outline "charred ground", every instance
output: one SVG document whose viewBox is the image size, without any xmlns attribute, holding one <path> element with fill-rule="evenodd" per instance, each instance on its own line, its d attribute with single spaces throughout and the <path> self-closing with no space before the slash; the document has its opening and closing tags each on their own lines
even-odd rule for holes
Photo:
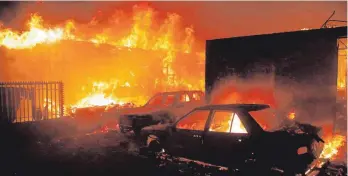
<svg viewBox="0 0 348 176">
<path fill-rule="evenodd" d="M 16 126 L 12 124 L 1 123 L 1 158 L 0 162 L 2 166 L 1 175 L 18 175 L 22 176 L 31 175 L 113 175 L 117 174 L 130 175 L 159 175 L 227 175 L 227 171 L 223 168 L 194 162 L 180 158 L 165 157 L 165 155 L 159 156 L 155 159 L 140 154 L 139 146 L 132 133 L 122 134 L 117 131 L 101 132 L 97 132 L 90 134 L 76 134 L 67 136 L 62 134 L 58 135 L 57 131 L 61 131 L 56 128 L 56 136 L 51 134 L 42 135 L 38 135 L 38 129 L 43 128 L 38 125 Z M 322 175 L 337 175 L 338 169 L 346 173 L 346 167 L 343 165 L 331 165 L 332 169 L 327 169 L 322 172 Z M 73 131 L 73 128 L 67 128 L 65 124 L 64 131 Z"/>
<path fill-rule="evenodd" d="M 220 172 L 215 168 L 205 168 L 196 164 L 192 164 L 185 161 L 174 160 L 170 161 L 158 161 L 139 155 L 139 149 L 132 136 L 122 134 L 117 132 L 99 133 L 88 135 L 77 135 L 74 137 L 55 138 L 44 136 L 39 137 L 28 130 L 24 130 L 20 127 L 6 124 L 1 125 L 2 132 L 1 159 L 0 161 L 3 168 L 0 175 L 80 175 L 113 175 L 117 174 L 128 175 L 137 175 L 140 173 L 143 175 L 189 175 L 193 174 L 200 175 L 199 171 L 202 173 Z"/>
</svg>

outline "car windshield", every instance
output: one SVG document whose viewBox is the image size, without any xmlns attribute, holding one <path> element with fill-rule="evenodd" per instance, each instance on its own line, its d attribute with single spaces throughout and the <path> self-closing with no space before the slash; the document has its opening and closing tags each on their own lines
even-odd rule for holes
<svg viewBox="0 0 348 176">
<path fill-rule="evenodd" d="M 263 130 L 272 132 L 273 131 L 278 130 L 281 126 L 281 122 L 279 118 L 277 118 L 276 114 L 274 109 L 270 108 L 266 108 L 268 109 L 265 109 L 257 111 L 250 111 L 249 113 L 261 127 Z"/>
</svg>

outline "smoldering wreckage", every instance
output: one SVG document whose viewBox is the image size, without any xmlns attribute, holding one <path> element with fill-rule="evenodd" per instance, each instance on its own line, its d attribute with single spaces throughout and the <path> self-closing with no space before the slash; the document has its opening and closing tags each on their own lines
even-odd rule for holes
<svg viewBox="0 0 348 176">
<path fill-rule="evenodd" d="M 40 62 L 52 63 L 40 58 L 49 56 L 55 62 L 50 69 L 35 69 L 35 61 L 18 59 L 35 72 L 26 78 L 9 74 L 5 81 L 0 83 L 1 135 L 1 175 L 175 175 L 347 175 L 346 162 L 340 163 L 338 158 L 345 158 L 346 138 L 346 110 L 346 71 L 337 42 L 346 44 L 342 37 L 346 36 L 347 27 L 341 27 L 305 30 L 283 33 L 212 40 L 207 41 L 203 68 L 201 51 L 195 52 L 192 47 L 194 40 L 192 27 L 185 28 L 183 39 L 178 45 L 172 37 L 173 28 L 178 28 L 178 14 L 170 14 L 158 31 L 151 36 L 158 36 L 157 40 L 150 41 L 151 25 L 143 22 L 154 20 L 154 10 L 149 7 L 135 6 L 129 35 L 116 40 L 106 34 L 98 34 L 92 37 L 79 35 L 75 28 L 87 28 L 70 20 L 63 28 L 60 24 L 55 28 L 47 27 L 42 18 L 36 14 L 32 16 L 29 22 L 29 30 L 20 33 L 7 28 L 0 27 L 0 42 L 3 58 L 36 57 L 36 53 L 43 54 L 39 58 Z M 114 55 L 130 58 L 122 66 L 130 75 L 116 81 L 102 82 L 94 81 L 92 90 L 76 103 L 72 103 L 75 86 L 69 78 L 76 78 L 76 82 L 89 81 L 79 79 L 78 72 L 89 74 L 88 69 L 78 68 L 70 72 L 67 78 L 61 71 L 64 60 L 58 56 L 51 56 L 51 51 L 60 49 L 65 58 L 83 53 L 69 50 L 72 45 L 90 49 L 90 55 L 102 52 L 101 57 L 115 58 L 104 63 L 93 61 L 92 57 L 86 56 L 91 65 L 114 69 L 108 65 L 120 62 Z M 134 62 L 133 57 L 145 56 L 154 58 L 146 59 L 147 64 L 154 62 L 162 64 L 146 65 L 147 69 L 141 68 L 143 63 Z M 32 80 L 38 75 L 47 75 L 50 80 L 59 78 L 64 82 L 49 82 Z M 322 60 L 315 66 L 328 68 L 325 73 L 305 62 L 313 62 L 303 58 Z M 25 68 L 20 64 L 1 61 L 11 69 Z M 105 70 L 96 79 L 111 78 Z M 89 28 L 99 26 L 97 15 Z M 286 45 L 283 49 L 275 51 L 273 47 L 277 45 Z M 321 109 L 313 110 L 310 106 L 316 106 Z M 149 76 L 148 67 L 154 71 Z M 185 63 L 186 58 L 191 58 L 191 62 Z M 191 73 L 185 73 L 184 69 L 190 69 Z M 25 82 L 13 82 L 21 78 Z M 334 111 L 331 107 L 343 107 Z M 88 89 L 83 85 L 82 92 Z M 283 60 L 278 58 L 292 58 Z M 255 52 L 247 52 L 251 49 Z"/>
</svg>

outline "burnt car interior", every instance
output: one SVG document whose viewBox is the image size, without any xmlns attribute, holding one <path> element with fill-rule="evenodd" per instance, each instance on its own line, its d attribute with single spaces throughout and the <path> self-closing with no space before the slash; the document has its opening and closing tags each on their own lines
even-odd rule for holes
<svg viewBox="0 0 348 176">
<path fill-rule="evenodd" d="M 237 114 L 231 111 L 213 111 L 212 121 L 211 122 L 209 128 L 209 132 L 213 132 L 234 133 L 247 133 L 247 132 L 244 126 L 241 122 Z M 209 110 L 198 110 L 192 112 L 184 118 L 179 121 L 176 126 L 177 129 L 189 130 L 193 130 L 204 131 L 210 112 Z"/>
</svg>

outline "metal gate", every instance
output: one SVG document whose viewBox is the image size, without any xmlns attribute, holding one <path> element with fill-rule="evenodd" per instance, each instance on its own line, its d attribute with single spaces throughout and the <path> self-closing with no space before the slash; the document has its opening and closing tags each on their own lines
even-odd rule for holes
<svg viewBox="0 0 348 176">
<path fill-rule="evenodd" d="M 0 82 L 0 120 L 3 120 L 15 123 L 18 122 L 25 122 L 42 120 L 58 118 L 62 117 L 64 113 L 64 99 L 63 90 L 64 86 L 62 82 Z"/>
</svg>

